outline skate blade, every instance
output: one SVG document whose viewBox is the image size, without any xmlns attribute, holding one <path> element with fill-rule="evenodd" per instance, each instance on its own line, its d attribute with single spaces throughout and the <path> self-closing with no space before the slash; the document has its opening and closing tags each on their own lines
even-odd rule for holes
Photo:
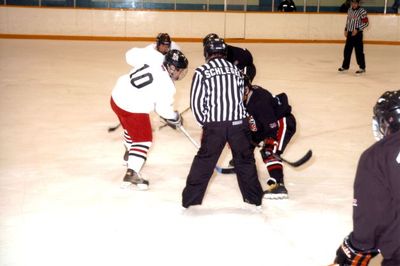
<svg viewBox="0 0 400 266">
<path fill-rule="evenodd" d="M 266 199 L 278 200 L 283 199 L 288 199 L 288 197 L 289 199 L 288 194 L 264 194 L 263 198 Z"/>
<path fill-rule="evenodd" d="M 146 184 L 134 184 L 130 182 L 122 182 L 120 186 L 121 189 L 129 189 L 141 191 L 144 191 L 149 189 L 149 186 Z"/>
</svg>

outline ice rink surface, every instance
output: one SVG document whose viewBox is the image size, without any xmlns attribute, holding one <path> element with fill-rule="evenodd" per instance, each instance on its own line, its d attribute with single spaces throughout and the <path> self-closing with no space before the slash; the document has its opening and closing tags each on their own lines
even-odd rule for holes
<svg viewBox="0 0 400 266">
<path fill-rule="evenodd" d="M 248 48 L 253 54 L 257 68 L 255 83 L 277 94 L 283 91 L 287 93 L 298 123 L 297 133 L 284 154 L 287 160 L 296 160 L 311 148 L 314 154 L 312 160 L 300 168 L 285 167 L 285 177 L 290 199 L 278 201 L 264 200 L 262 211 L 258 212 L 242 202 L 235 175 L 213 174 L 202 206 L 183 211 L 181 207 L 181 194 L 196 149 L 183 134 L 168 127 L 159 130 L 160 120 L 156 114 L 151 115 L 154 131 L 154 141 L 142 173 L 150 182 L 150 191 L 123 190 L 119 187 L 126 170 L 122 163 L 123 149 L 121 129 L 109 134 L 106 129 L 117 124 L 117 119 L 109 105 L 110 93 L 118 77 L 130 70 L 124 59 L 124 52 L 134 46 L 146 46 L 144 42 L 17 40 L 0 39 L 0 151 L 0 266 L 110 266 L 142 266 L 225 265 L 324 266 L 332 262 L 338 245 L 352 229 L 352 188 L 357 162 L 361 152 L 374 142 L 371 130 L 372 108 L 377 98 L 386 90 L 400 89 L 400 46 L 365 45 L 367 74 L 356 77 L 357 66 L 353 55 L 350 72 L 344 74 L 336 72 L 342 61 L 343 44 L 231 44 Z M 201 43 L 179 43 L 190 62 L 188 75 L 177 83 L 176 108 L 182 111 L 189 106 L 190 83 L 194 68 L 203 63 Z M 201 132 L 191 113 L 183 114 L 185 129 L 198 141 Z M 260 179 L 264 187 L 267 175 L 258 153 L 255 153 Z M 226 148 L 218 165 L 227 165 L 230 156 Z"/>
</svg>

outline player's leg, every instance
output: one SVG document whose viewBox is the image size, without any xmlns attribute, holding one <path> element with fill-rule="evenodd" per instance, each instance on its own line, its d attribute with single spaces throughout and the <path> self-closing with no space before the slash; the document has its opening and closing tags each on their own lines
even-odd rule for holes
<svg viewBox="0 0 400 266">
<path fill-rule="evenodd" d="M 279 156 L 275 156 L 275 154 L 270 154 L 268 155 L 263 152 L 261 154 L 262 157 L 270 177 L 267 181 L 268 189 L 264 193 L 264 198 L 271 199 L 284 199 L 288 198 L 288 192 L 286 186 L 285 188 L 284 180 L 283 163 Z M 280 155 L 283 153 L 287 145 L 295 133 L 296 131 L 296 121 L 293 115 L 288 116 L 278 120 L 278 124 L 277 141 L 278 143 L 277 154 Z"/>
<path fill-rule="evenodd" d="M 127 134 L 126 139 L 130 140 L 130 145 L 128 148 L 128 153 L 127 172 L 124 178 L 124 183 L 128 184 L 130 183 L 134 185 L 139 189 L 143 190 L 148 188 L 149 182 L 140 176 L 140 172 L 145 163 L 147 159 L 147 155 L 152 144 L 152 133 L 150 119 L 149 114 L 137 113 L 132 113 L 120 117 L 121 124 Z"/>
</svg>

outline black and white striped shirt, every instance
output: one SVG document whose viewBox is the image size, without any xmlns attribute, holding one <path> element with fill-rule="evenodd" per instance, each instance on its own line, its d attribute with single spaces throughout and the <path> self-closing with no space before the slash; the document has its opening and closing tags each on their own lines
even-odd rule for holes
<svg viewBox="0 0 400 266">
<path fill-rule="evenodd" d="M 192 81 L 190 99 L 191 109 L 197 121 L 200 125 L 210 122 L 220 122 L 241 120 L 247 117 L 247 113 L 243 104 L 244 86 L 243 76 L 237 67 L 230 62 L 223 58 L 213 58 L 207 63 L 201 66 L 196 69 Z"/>
<path fill-rule="evenodd" d="M 369 25 L 367 24 L 369 24 L 366 10 L 360 7 L 356 9 L 349 8 L 348 13 L 345 30 L 351 32 L 356 29 L 360 31 L 361 31 Z"/>
</svg>

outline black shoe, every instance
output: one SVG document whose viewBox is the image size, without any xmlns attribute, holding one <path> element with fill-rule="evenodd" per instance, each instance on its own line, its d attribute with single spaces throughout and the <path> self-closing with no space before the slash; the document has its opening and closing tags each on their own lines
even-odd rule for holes
<svg viewBox="0 0 400 266">
<path fill-rule="evenodd" d="M 348 68 L 345 68 L 341 67 L 337 70 L 340 72 L 344 72 L 348 71 Z"/>
<path fill-rule="evenodd" d="M 287 199 L 288 197 L 288 192 L 284 184 L 282 183 L 276 183 L 273 179 L 269 179 L 266 183 L 270 186 L 269 187 L 265 192 L 264 190 L 264 196 L 262 196 L 266 199 Z"/>
<path fill-rule="evenodd" d="M 139 190 L 147 190 L 149 186 L 149 181 L 146 180 L 140 177 L 138 173 L 131 169 L 127 169 L 126 175 L 124 176 L 123 181 L 123 188 L 129 187 L 129 186 L 133 185 Z"/>
<path fill-rule="evenodd" d="M 358 76 L 359 75 L 365 73 L 366 71 L 367 70 L 361 68 L 355 72 Z"/>
</svg>

